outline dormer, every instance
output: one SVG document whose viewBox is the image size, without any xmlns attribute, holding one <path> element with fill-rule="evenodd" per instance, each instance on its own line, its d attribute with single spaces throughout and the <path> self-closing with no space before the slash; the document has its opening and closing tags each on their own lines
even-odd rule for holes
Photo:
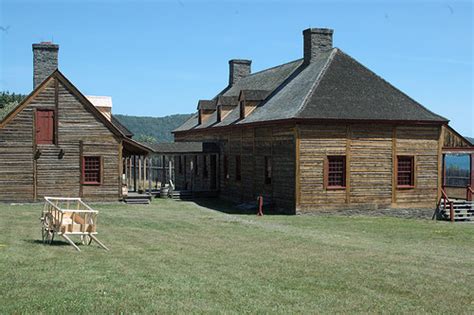
<svg viewBox="0 0 474 315">
<path fill-rule="evenodd" d="M 217 122 L 221 122 L 238 104 L 238 97 L 234 96 L 219 96 L 217 100 Z"/>
<path fill-rule="evenodd" d="M 240 113 L 240 119 L 244 119 L 255 110 L 259 103 L 266 99 L 266 98 L 270 93 L 270 91 L 262 90 L 241 90 L 238 101 L 239 101 Z"/>
<path fill-rule="evenodd" d="M 216 109 L 216 101 L 214 100 L 199 100 L 197 110 L 198 108 L 198 115 L 199 113 L 198 120 L 198 125 L 200 125 L 207 121 L 208 119 Z"/>
</svg>

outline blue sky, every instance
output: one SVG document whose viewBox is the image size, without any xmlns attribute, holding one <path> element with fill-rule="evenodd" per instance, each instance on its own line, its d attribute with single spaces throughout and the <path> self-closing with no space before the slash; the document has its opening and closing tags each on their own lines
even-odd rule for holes
<svg viewBox="0 0 474 315">
<path fill-rule="evenodd" d="M 210 2 L 179 0 L 174 1 L 16 1 L 0 0 L 1 47 L 0 52 L 0 90 L 29 93 L 32 87 L 32 43 L 52 40 L 60 45 L 59 69 L 85 94 L 113 96 L 114 113 L 148 116 L 160 116 L 177 113 L 189 113 L 195 110 L 198 99 L 212 98 L 228 81 L 228 60 L 234 58 L 253 59 L 252 71 L 257 71 L 302 57 L 302 30 L 309 27 L 327 27 L 335 29 L 334 44 L 425 106 L 451 120 L 451 125 L 464 135 L 474 136 L 473 71 L 473 6 L 471 1 L 458 2 L 448 1 L 270 1 Z"/>
</svg>

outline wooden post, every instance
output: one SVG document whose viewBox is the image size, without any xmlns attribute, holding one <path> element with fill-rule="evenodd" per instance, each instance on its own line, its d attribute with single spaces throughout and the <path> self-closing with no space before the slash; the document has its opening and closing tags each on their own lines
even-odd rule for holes
<svg viewBox="0 0 474 315">
<path fill-rule="evenodd" d="M 450 207 L 450 221 L 453 222 L 454 222 L 454 206 L 452 201 L 449 203 Z"/>
<path fill-rule="evenodd" d="M 352 130 L 351 125 L 347 125 L 346 128 L 346 162 L 345 166 L 346 188 L 346 203 L 350 205 L 350 200 L 351 180 L 351 173 L 350 169 L 351 163 L 351 146 Z"/>
<path fill-rule="evenodd" d="M 169 158 L 169 179 L 172 180 L 173 180 L 172 173 L 173 175 L 172 170 L 172 159 Z M 174 160 L 174 157 L 173 158 Z"/>
<path fill-rule="evenodd" d="M 80 178 L 79 193 L 79 197 L 83 198 L 83 184 L 84 180 L 83 175 L 83 141 L 79 141 L 79 156 L 80 174 Z"/>
<path fill-rule="evenodd" d="M 444 160 L 443 156 L 442 149 L 444 145 L 444 131 L 445 127 L 441 126 L 439 131 L 438 148 L 438 184 L 437 197 L 437 201 L 441 198 L 442 192 L 441 194 L 442 186 L 444 186 L 443 180 L 444 181 L 443 171 L 444 167 Z"/>
<path fill-rule="evenodd" d="M 149 158 L 148 169 L 148 180 L 149 192 L 150 196 L 152 192 L 152 180 L 151 176 L 152 166 L 152 160 L 153 159 Z"/>
<path fill-rule="evenodd" d="M 392 136 L 392 206 L 394 206 L 397 202 L 397 127 L 393 125 Z"/>
<path fill-rule="evenodd" d="M 133 157 L 133 169 L 134 185 L 134 191 L 137 192 L 137 157 L 135 154 Z"/>
<path fill-rule="evenodd" d="M 36 109 L 34 109 L 33 112 L 33 118 L 32 139 L 33 146 L 32 146 L 33 166 L 33 201 L 36 202 L 37 200 L 37 158 L 36 154 L 37 150 L 36 139 Z"/>
<path fill-rule="evenodd" d="M 138 158 L 138 188 L 139 190 L 142 184 L 142 158 L 140 155 Z"/>
<path fill-rule="evenodd" d="M 121 199 L 123 196 L 123 192 L 122 188 L 123 184 L 123 177 L 124 169 L 123 171 L 124 164 L 124 160 L 122 155 L 123 149 L 123 144 L 124 143 L 120 142 L 118 148 L 119 152 L 119 156 L 118 175 L 119 179 L 118 177 L 119 184 L 118 182 L 119 196 Z"/>
<path fill-rule="evenodd" d="M 163 155 L 162 158 L 162 178 L 161 187 L 165 187 L 166 181 L 166 162 L 165 157 L 167 156 Z"/>
</svg>

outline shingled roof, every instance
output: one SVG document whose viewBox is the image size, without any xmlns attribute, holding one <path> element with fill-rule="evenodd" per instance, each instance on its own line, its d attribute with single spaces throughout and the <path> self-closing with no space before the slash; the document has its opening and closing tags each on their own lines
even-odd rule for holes
<svg viewBox="0 0 474 315">
<path fill-rule="evenodd" d="M 241 93 L 248 95 L 261 102 L 253 112 L 245 118 L 241 120 L 238 106 L 234 108 L 221 122 L 217 122 L 217 116 L 214 112 L 203 124 L 198 125 L 198 115 L 194 116 L 173 132 L 237 125 L 295 119 L 299 120 L 312 119 L 316 120 L 367 121 L 394 121 L 448 123 L 447 119 L 432 112 L 374 73 L 338 48 L 332 48 L 320 51 L 311 56 L 311 61 L 307 62 L 301 59 L 252 74 L 242 78 L 232 86 L 226 88 L 213 99 L 229 96 L 237 96 Z"/>
</svg>

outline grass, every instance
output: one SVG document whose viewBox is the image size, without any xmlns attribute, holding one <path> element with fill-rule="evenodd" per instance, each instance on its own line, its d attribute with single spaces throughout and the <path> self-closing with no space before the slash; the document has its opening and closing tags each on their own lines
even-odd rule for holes
<svg viewBox="0 0 474 315">
<path fill-rule="evenodd" d="M 99 204 L 94 207 L 100 210 L 99 237 L 112 250 L 108 253 L 95 245 L 84 247 L 80 254 L 60 240 L 49 246 L 40 244 L 39 216 L 42 205 L 0 205 L 0 313 L 196 313 L 408 313 L 474 313 L 474 225 L 383 217 L 299 216 L 278 216 L 230 215 L 188 202 L 157 200 L 151 206 L 130 206 L 119 204 Z M 204 204 L 225 210 L 227 204 Z"/>
</svg>

